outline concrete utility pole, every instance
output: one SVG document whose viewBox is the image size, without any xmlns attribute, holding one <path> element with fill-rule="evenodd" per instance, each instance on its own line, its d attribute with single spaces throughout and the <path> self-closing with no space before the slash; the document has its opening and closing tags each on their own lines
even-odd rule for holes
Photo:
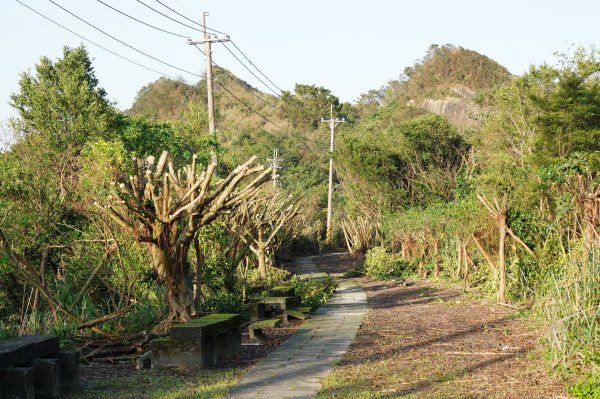
<svg viewBox="0 0 600 399">
<path fill-rule="evenodd" d="M 206 17 L 210 14 L 207 12 L 203 12 L 202 22 L 203 40 L 193 41 L 189 38 L 187 39 L 189 45 L 193 45 L 204 44 L 204 50 L 206 58 L 206 69 L 207 91 L 208 116 L 209 120 L 209 133 L 213 133 L 216 132 L 216 127 L 214 111 L 213 81 L 212 66 L 212 52 L 211 47 L 212 43 L 225 42 L 230 42 L 229 35 L 225 35 L 224 39 L 209 35 L 206 30 Z"/>
<path fill-rule="evenodd" d="M 326 243 L 329 244 L 331 243 L 332 224 L 332 208 L 333 186 L 333 162 L 334 140 L 335 128 L 341 123 L 345 122 L 345 118 L 339 119 L 333 117 L 333 103 L 331 107 L 330 119 L 325 119 L 321 118 L 321 123 L 328 123 L 330 130 L 330 151 L 329 174 L 328 201 L 327 217 L 326 238 Z"/>
<path fill-rule="evenodd" d="M 283 159 L 278 156 L 278 149 L 276 148 L 274 149 L 273 150 L 273 158 L 267 158 L 267 161 L 270 161 L 272 170 L 271 175 L 273 183 L 273 187 L 277 187 L 278 183 L 278 179 L 279 175 L 278 175 L 277 171 L 282 169 L 282 166 L 279 165 L 279 162 L 283 160 Z"/>
</svg>

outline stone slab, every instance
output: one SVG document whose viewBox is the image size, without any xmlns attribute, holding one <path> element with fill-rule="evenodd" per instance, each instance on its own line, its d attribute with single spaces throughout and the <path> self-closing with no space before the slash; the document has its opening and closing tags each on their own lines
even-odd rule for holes
<svg viewBox="0 0 600 399">
<path fill-rule="evenodd" d="M 210 361 L 204 353 L 201 342 L 188 342 L 176 341 L 166 338 L 153 339 L 150 343 L 150 347 L 152 354 L 151 367 L 160 369 L 183 368 L 188 368 L 205 367 Z"/>
<path fill-rule="evenodd" d="M 299 305 L 299 298 L 294 296 L 274 296 L 276 297 L 257 298 L 254 302 L 275 305 L 277 305 L 281 311 L 285 311 L 285 310 L 293 308 Z"/>
<path fill-rule="evenodd" d="M 239 327 L 241 323 L 241 317 L 237 314 L 215 314 L 202 317 L 171 327 L 170 334 L 171 338 L 178 341 L 199 342 L 205 338 L 217 336 L 219 334 L 224 334 Z"/>
<path fill-rule="evenodd" d="M 3 341 L 0 341 L 0 370 L 13 366 L 18 366 L 27 364 L 37 357 L 42 357 L 50 355 L 59 351 L 60 347 L 60 343 L 58 337 L 52 336 L 34 336 L 26 335 Z"/>
</svg>

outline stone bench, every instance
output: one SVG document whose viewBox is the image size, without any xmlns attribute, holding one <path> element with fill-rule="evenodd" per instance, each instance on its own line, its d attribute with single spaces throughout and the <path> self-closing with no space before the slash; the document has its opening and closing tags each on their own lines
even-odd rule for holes
<svg viewBox="0 0 600 399">
<path fill-rule="evenodd" d="M 274 287 L 269 290 L 269 296 L 274 297 L 284 297 L 295 296 L 295 288 L 292 286 L 276 286 L 278 287 Z"/>
<path fill-rule="evenodd" d="M 214 314 L 205 316 L 171 327 L 170 336 L 152 340 L 150 346 L 152 355 L 151 366 L 155 368 L 189 368 L 214 366 L 223 361 L 232 358 L 241 347 L 241 317 L 236 314 Z"/>
<path fill-rule="evenodd" d="M 267 340 L 262 330 L 266 328 L 273 328 L 278 326 L 283 323 L 281 318 L 275 318 L 271 319 L 261 320 L 251 323 L 248 327 L 250 340 L 252 341 L 257 341 L 264 344 Z"/>
<path fill-rule="evenodd" d="M 293 309 L 285 310 L 284 315 L 284 322 L 288 320 L 289 318 L 293 318 L 301 320 L 305 320 L 310 318 L 311 316 L 307 313 L 309 312 L 303 312 L 301 311 L 297 308 Z"/>
<path fill-rule="evenodd" d="M 21 336 L 0 342 L 0 398 L 5 399 L 21 398 L 25 399 L 42 398 L 58 398 L 62 392 L 67 392 L 78 385 L 79 377 L 79 351 L 61 351 L 58 337 L 52 336 Z"/>
<path fill-rule="evenodd" d="M 280 313 L 286 310 L 299 306 L 300 302 L 299 298 L 295 296 L 270 296 L 272 297 L 260 298 L 256 298 L 252 301 L 256 303 L 270 305 L 276 307 Z"/>
</svg>

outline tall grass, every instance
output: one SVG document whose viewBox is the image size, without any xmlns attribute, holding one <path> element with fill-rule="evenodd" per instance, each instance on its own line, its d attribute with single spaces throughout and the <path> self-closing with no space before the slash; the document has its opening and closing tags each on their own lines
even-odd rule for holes
<svg viewBox="0 0 600 399">
<path fill-rule="evenodd" d="M 538 314 L 551 323 L 548 333 L 548 340 L 555 367 L 560 367 L 566 370 L 594 371 L 600 364 L 600 263 L 596 251 L 589 252 L 581 242 L 577 242 L 571 247 L 571 251 L 564 256 L 560 266 L 548 274 L 547 286 L 540 299 L 536 308 Z"/>
</svg>

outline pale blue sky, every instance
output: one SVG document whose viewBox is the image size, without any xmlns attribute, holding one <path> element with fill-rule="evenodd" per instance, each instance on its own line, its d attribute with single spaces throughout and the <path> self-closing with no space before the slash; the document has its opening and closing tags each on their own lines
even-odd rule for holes
<svg viewBox="0 0 600 399">
<path fill-rule="evenodd" d="M 203 10 L 211 12 L 206 25 L 226 32 L 263 72 L 282 89 L 292 89 L 296 82 L 320 85 L 330 89 L 344 101 L 354 101 L 360 94 L 398 77 L 404 68 L 422 56 L 431 43 L 452 43 L 480 52 L 503 64 L 514 74 L 521 74 L 531 63 L 553 62 L 555 51 L 566 51 L 573 44 L 589 47 L 600 41 L 598 25 L 600 0 L 510 0 L 496 1 L 472 0 L 431 0 L 427 1 L 379 0 L 364 1 L 350 0 L 160 0 L 183 14 L 199 20 Z M 60 55 L 63 45 L 78 46 L 82 40 L 36 15 L 13 0 L 1 0 L 0 29 L 2 40 L 2 59 L 0 63 L 0 121 L 12 113 L 8 103 L 10 94 L 17 90 L 18 74 L 34 65 L 42 54 L 53 59 Z M 117 14 L 95 0 L 54 0 L 60 4 L 112 34 L 146 52 L 188 70 L 201 74 L 204 64 L 201 54 L 187 45 L 183 39 L 162 34 Z M 157 79 L 159 75 L 128 63 L 92 45 L 85 43 L 93 58 L 97 76 L 111 99 L 122 109 L 128 109 L 141 86 Z M 78 21 L 46 0 L 21 0 L 27 4 L 68 27 L 116 52 L 154 68 L 195 82 L 197 78 L 178 72 L 138 54 Z M 199 38 L 199 33 L 163 18 L 134 0 L 102 0 L 121 10 L 165 29 Z M 216 46 L 214 60 L 263 91 L 268 91 L 221 47 Z M 148 4 L 169 14 L 156 0 L 142 0 Z"/>
</svg>

